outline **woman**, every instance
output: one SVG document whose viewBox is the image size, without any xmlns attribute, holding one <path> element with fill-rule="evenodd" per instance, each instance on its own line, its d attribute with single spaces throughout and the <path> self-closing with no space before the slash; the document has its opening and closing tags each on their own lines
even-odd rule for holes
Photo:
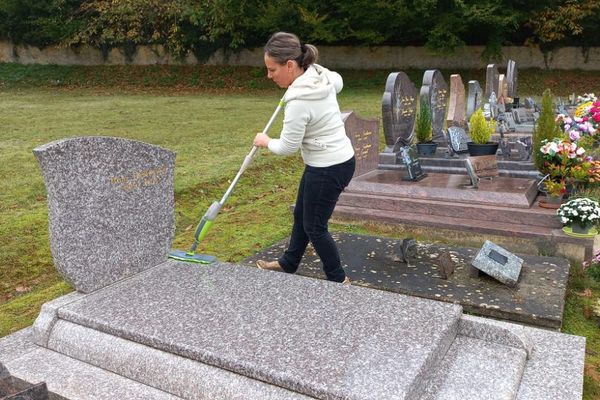
<svg viewBox="0 0 600 400">
<path fill-rule="evenodd" d="M 264 147 L 279 155 L 290 155 L 300 149 L 305 165 L 304 172 L 300 182 L 294 212 L 294 222 L 289 247 L 277 261 L 258 260 L 257 264 L 259 268 L 292 273 L 296 272 L 309 240 L 323 263 L 323 268 L 328 280 L 349 284 L 350 281 L 341 265 L 339 254 L 335 243 L 328 230 L 328 223 L 340 194 L 350 181 L 355 171 L 354 150 L 346 134 L 335 94 L 342 90 L 343 83 L 340 75 L 316 64 L 318 52 L 315 46 L 301 43 L 295 34 L 279 32 L 272 35 L 265 47 L 264 58 L 269 78 L 279 86 L 287 89 L 283 99 L 285 103 L 285 113 L 282 132 L 277 140 L 259 132 L 253 141 L 255 146 Z"/>
</svg>

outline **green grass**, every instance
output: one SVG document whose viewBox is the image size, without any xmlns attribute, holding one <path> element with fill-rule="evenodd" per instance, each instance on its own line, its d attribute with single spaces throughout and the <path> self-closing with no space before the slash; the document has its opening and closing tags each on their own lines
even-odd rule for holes
<svg viewBox="0 0 600 400">
<path fill-rule="evenodd" d="M 177 227 L 174 247 L 185 249 L 191 244 L 195 225 L 211 203 L 220 199 L 250 148 L 254 134 L 262 129 L 273 111 L 282 92 L 265 79 L 261 68 L 236 69 L 211 67 L 76 67 L 20 66 L 0 63 L 0 326 L 0 337 L 32 324 L 43 303 L 73 290 L 61 278 L 53 267 L 48 240 L 46 192 L 40 171 L 32 152 L 35 147 L 53 140 L 82 135 L 104 135 L 130 138 L 165 147 L 176 152 L 175 190 Z M 278 157 L 262 150 L 242 178 L 201 246 L 201 251 L 217 255 L 221 260 L 236 262 L 288 236 L 291 224 L 289 206 L 294 200 L 296 187 L 303 165 L 299 156 L 288 158 Z M 584 309 L 600 295 L 600 286 L 585 277 L 579 268 L 575 268 L 570 281 L 565 312 L 564 331 L 588 337 L 584 399 L 600 397 L 600 331 L 593 320 L 584 317 Z M 339 97 L 341 109 L 356 111 L 360 116 L 380 119 L 382 91 L 388 71 L 345 71 L 345 89 Z M 564 96 L 573 91 L 579 93 L 600 85 L 600 77 L 576 71 L 520 71 L 519 82 L 522 93 L 540 94 L 547 85 L 557 94 Z M 458 233 L 450 237 L 443 237 L 433 230 L 382 226 L 378 224 L 332 223 L 333 230 L 400 237 L 410 234 L 420 240 L 435 240 L 477 246 L 470 235 Z M 484 82 L 482 71 L 462 71 L 464 83 L 473 78 Z M 418 87 L 422 71 L 407 71 Z M 588 287 L 595 297 L 589 299 L 578 294 Z M 280 119 L 272 129 L 275 134 L 280 130 Z M 587 83 L 585 89 L 578 85 L 581 80 Z"/>
</svg>

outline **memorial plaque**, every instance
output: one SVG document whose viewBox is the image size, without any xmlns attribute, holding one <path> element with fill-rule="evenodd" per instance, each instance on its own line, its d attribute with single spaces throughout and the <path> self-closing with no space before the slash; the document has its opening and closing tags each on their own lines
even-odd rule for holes
<svg viewBox="0 0 600 400">
<path fill-rule="evenodd" d="M 356 166 L 354 176 L 358 176 L 376 169 L 378 165 L 378 148 L 379 144 L 378 123 L 376 119 L 371 120 L 359 118 L 353 111 L 342 112 L 342 119 L 344 123 L 346 134 L 350 139 L 355 152 Z"/>
<path fill-rule="evenodd" d="M 465 127 L 466 125 L 466 109 L 465 88 L 460 75 L 458 74 L 453 74 L 450 78 L 450 95 L 448 108 L 447 123 L 448 127 L 454 126 Z"/>
<path fill-rule="evenodd" d="M 468 157 L 473 167 L 474 173 L 480 178 L 487 178 L 500 176 L 499 175 L 497 160 L 496 155 L 487 155 L 485 156 L 476 156 Z"/>
<path fill-rule="evenodd" d="M 499 80 L 499 73 L 496 64 L 488 64 L 486 71 L 486 83 L 484 96 L 488 100 L 492 92 L 497 92 L 498 88 Z"/>
<path fill-rule="evenodd" d="M 443 132 L 448 100 L 448 86 L 439 70 L 428 70 L 424 73 L 422 86 L 420 90 L 420 97 L 429 102 L 432 115 L 432 121 L 433 141 L 439 142 L 443 140 Z"/>
<path fill-rule="evenodd" d="M 485 241 L 483 246 L 475 258 L 472 263 L 474 267 L 495 278 L 506 285 L 513 286 L 517 284 L 524 260 L 505 249 L 489 241 Z"/>
<path fill-rule="evenodd" d="M 412 146 L 406 146 L 399 149 L 398 157 L 406 166 L 408 176 L 402 180 L 418 181 L 421 180 L 427 176 L 427 174 L 423 172 L 420 162 L 417 155 Z"/>
<path fill-rule="evenodd" d="M 468 148 L 467 143 L 471 141 L 470 137 L 469 137 L 464 128 L 458 127 L 449 127 L 447 131 L 449 136 L 450 145 L 451 145 L 454 152 L 459 154 L 468 152 Z"/>
<path fill-rule="evenodd" d="M 386 145 L 385 152 L 393 152 L 394 146 L 398 143 L 402 146 L 410 145 L 413 140 L 417 103 L 417 91 L 414 85 L 403 71 L 389 74 L 387 79 L 384 93 L 382 99 L 382 111 L 383 127 Z"/>
<path fill-rule="evenodd" d="M 51 250 L 56 268 L 67 281 L 71 282 L 78 291 L 87 293 L 103 287 L 166 261 L 175 230 L 173 179 L 175 154 L 168 150 L 141 142 L 121 138 L 103 137 L 80 137 L 57 141 L 35 148 L 34 153 L 41 167 L 48 195 L 49 225 Z"/>
<path fill-rule="evenodd" d="M 508 97 L 513 98 L 518 97 L 517 91 L 518 87 L 518 72 L 516 62 L 512 60 L 508 60 L 507 72 L 506 77 L 507 75 L 507 91 Z"/>
<path fill-rule="evenodd" d="M 481 107 L 482 101 L 483 92 L 479 82 L 475 80 L 468 81 L 468 92 L 466 112 L 466 119 L 468 120 L 475 111 Z"/>
</svg>

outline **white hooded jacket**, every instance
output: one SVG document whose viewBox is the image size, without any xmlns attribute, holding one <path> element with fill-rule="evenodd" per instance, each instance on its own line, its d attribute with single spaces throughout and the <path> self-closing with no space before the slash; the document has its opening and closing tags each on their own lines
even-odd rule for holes
<svg viewBox="0 0 600 400">
<path fill-rule="evenodd" d="M 273 139 L 269 141 L 268 148 L 274 153 L 280 155 L 290 155 L 300 149 L 305 164 L 314 167 L 325 167 L 348 161 L 354 154 L 354 150 L 345 132 L 344 126 L 336 97 L 343 87 L 343 81 L 339 74 L 313 63 L 307 70 L 290 85 L 283 99 L 285 103 L 285 114 L 282 131 L 279 139 Z"/>
</svg>

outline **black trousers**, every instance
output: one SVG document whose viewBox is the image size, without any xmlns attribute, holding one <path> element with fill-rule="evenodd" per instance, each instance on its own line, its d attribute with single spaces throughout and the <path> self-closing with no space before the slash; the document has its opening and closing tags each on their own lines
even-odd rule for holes
<svg viewBox="0 0 600 400">
<path fill-rule="evenodd" d="M 316 167 L 306 166 L 300 182 L 294 212 L 294 222 L 289 246 L 283 256 L 278 260 L 285 272 L 292 273 L 296 272 L 309 242 L 310 241 L 323 264 L 323 268 L 328 280 L 339 282 L 344 281 L 346 275 L 341 265 L 339 253 L 336 245 L 328 230 L 328 222 L 332 214 L 340 194 L 349 183 L 355 171 L 355 158 L 353 157 L 347 161 L 330 167 Z"/>
</svg>

